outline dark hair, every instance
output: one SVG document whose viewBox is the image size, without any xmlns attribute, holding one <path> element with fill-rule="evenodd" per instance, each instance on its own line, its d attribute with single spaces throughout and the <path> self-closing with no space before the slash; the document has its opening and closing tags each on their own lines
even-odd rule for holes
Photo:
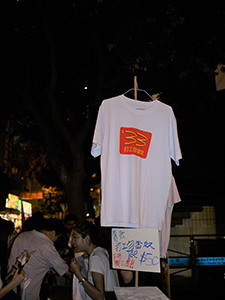
<svg viewBox="0 0 225 300">
<path fill-rule="evenodd" d="M 2 280 L 4 280 L 7 274 L 8 253 L 8 247 L 7 240 L 8 242 L 8 237 L 12 235 L 14 230 L 14 223 L 11 221 L 7 221 L 3 219 L 0 218 L 0 268 L 1 276 Z"/>
<path fill-rule="evenodd" d="M 36 212 L 34 213 L 33 213 L 32 217 L 34 224 L 34 228 L 36 231 L 40 231 L 43 227 L 43 222 L 44 224 L 45 219 L 42 213 L 43 212 Z"/>
<path fill-rule="evenodd" d="M 69 221 L 76 221 L 77 223 L 77 217 L 72 213 L 70 213 L 65 216 L 64 221 L 65 223 Z"/>
<path fill-rule="evenodd" d="M 64 227 L 62 221 L 58 219 L 54 218 L 48 218 L 50 219 L 45 219 L 45 221 L 43 225 L 43 229 L 47 230 L 48 231 L 53 231 L 53 229 L 56 233 L 56 235 L 59 235 L 63 233 L 64 229 Z"/>
<path fill-rule="evenodd" d="M 25 221 L 22 227 L 22 232 L 26 231 L 30 231 L 34 229 L 37 231 L 41 231 L 39 230 L 43 229 L 44 220 L 45 220 L 42 214 L 42 213 L 37 212 L 39 213 L 35 213 Z"/>
<path fill-rule="evenodd" d="M 101 228 L 95 226 L 92 222 L 86 221 L 82 222 L 75 226 L 74 230 L 75 230 L 84 238 L 87 236 L 89 236 L 92 243 L 97 246 L 102 246 L 103 244 L 103 237 L 102 233 Z"/>
</svg>

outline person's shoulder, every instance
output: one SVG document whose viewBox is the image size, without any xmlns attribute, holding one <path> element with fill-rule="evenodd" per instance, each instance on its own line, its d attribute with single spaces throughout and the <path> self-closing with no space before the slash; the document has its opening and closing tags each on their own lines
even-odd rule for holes
<svg viewBox="0 0 225 300">
<path fill-rule="evenodd" d="M 106 258 L 109 259 L 109 254 L 107 250 L 106 249 L 99 246 L 95 248 L 92 255 L 91 256 L 93 257 L 98 256 L 102 258 Z"/>
<path fill-rule="evenodd" d="M 28 231 L 21 233 L 22 238 L 28 238 L 36 240 L 42 240 L 38 242 L 41 243 L 39 244 L 44 243 L 44 241 L 48 241 L 49 240 L 50 242 L 49 238 L 45 237 L 47 236 L 41 232 L 34 230 L 30 230 L 32 231 Z"/>
<path fill-rule="evenodd" d="M 14 237 L 14 242 L 17 242 L 21 240 L 26 239 L 31 236 L 33 235 L 32 231 L 23 231 L 19 233 Z"/>
<path fill-rule="evenodd" d="M 106 251 L 107 251 L 107 250 L 99 246 L 98 245 L 95 249 L 94 247 L 93 254 L 99 253 L 102 253 Z"/>
<path fill-rule="evenodd" d="M 24 241 L 25 239 L 26 241 L 31 243 L 41 249 L 42 248 L 48 247 L 53 247 L 53 243 L 44 233 L 34 230 L 25 232 L 24 233 L 22 237 Z M 22 236 L 22 233 L 21 234 Z"/>
</svg>

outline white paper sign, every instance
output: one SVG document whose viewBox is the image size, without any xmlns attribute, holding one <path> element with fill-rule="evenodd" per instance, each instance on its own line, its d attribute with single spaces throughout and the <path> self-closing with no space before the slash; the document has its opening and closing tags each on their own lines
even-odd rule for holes
<svg viewBox="0 0 225 300">
<path fill-rule="evenodd" d="M 115 295 L 116 293 L 117 300 L 142 300 L 169 300 L 169 298 L 165 296 L 165 294 L 157 287 L 152 287 L 154 286 L 149 287 L 145 286 L 146 287 L 114 287 Z"/>
<path fill-rule="evenodd" d="M 159 234 L 157 229 L 130 229 L 112 228 L 112 262 L 113 268 L 119 269 L 123 269 L 141 271 L 156 272 L 160 272 L 160 263 L 159 240 Z"/>
</svg>

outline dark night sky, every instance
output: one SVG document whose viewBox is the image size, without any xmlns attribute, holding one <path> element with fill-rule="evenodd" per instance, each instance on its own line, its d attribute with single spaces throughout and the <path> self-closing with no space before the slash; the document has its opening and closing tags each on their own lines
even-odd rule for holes
<svg viewBox="0 0 225 300">
<path fill-rule="evenodd" d="M 133 87 L 133 76 L 137 74 L 139 88 L 144 89 L 150 94 L 162 92 L 162 101 L 172 106 L 177 120 L 179 137 L 183 158 L 179 167 L 174 167 L 173 171 L 180 191 L 184 194 L 184 201 L 196 200 L 198 197 L 191 198 L 190 191 L 206 195 L 206 197 L 199 197 L 200 201 L 223 199 L 224 190 L 224 155 L 223 143 L 225 123 L 224 115 L 225 111 L 224 101 L 225 91 L 216 92 L 215 79 L 212 69 L 221 61 L 225 62 L 225 54 L 222 46 L 225 26 L 225 16 L 221 7 L 208 2 L 203 6 L 201 1 L 191 1 L 185 6 L 179 1 L 159 1 L 146 10 L 144 5 L 149 5 L 149 1 L 142 1 L 135 12 L 134 6 L 136 2 L 125 1 L 119 6 L 119 1 L 112 1 L 111 7 L 103 6 L 108 3 L 103 0 L 99 13 L 95 14 L 94 8 L 87 0 L 90 10 L 89 17 L 85 19 L 82 1 L 76 1 L 76 7 L 77 11 L 73 11 L 66 1 L 57 1 L 56 5 L 51 6 L 51 0 L 45 8 L 50 18 L 54 36 L 57 46 L 57 60 L 59 68 L 59 75 L 57 91 L 57 99 L 60 105 L 67 104 L 67 108 L 61 110 L 76 117 L 86 109 L 86 105 L 91 105 L 96 94 L 99 62 L 93 41 L 98 38 L 105 54 L 105 80 L 102 99 L 118 95 Z M 48 83 L 50 75 L 48 51 L 48 45 L 42 28 L 37 26 L 41 18 L 37 7 L 29 1 L 3 1 L 0 5 L 2 9 L 1 28 L 5 28 L 1 33 L 2 38 L 0 58 L 2 83 L 1 91 L 5 99 L 12 99 L 13 94 L 17 104 L 19 98 L 16 93 L 12 93 L 10 80 L 15 83 L 23 83 L 25 71 L 25 60 L 30 58 L 30 66 L 32 70 L 30 93 L 34 95 L 43 92 Z M 145 58 L 146 71 L 138 70 L 134 71 L 125 68 L 128 60 L 133 63 L 133 58 L 138 55 Z M 110 51 L 106 50 L 109 43 L 117 46 Z M 93 23 L 93 29 L 88 27 L 90 18 Z M 86 93 L 82 87 L 89 85 L 89 89 Z M 20 51 L 26 45 L 27 54 Z M 6 110 L 10 109 L 6 100 L 5 105 Z M 211 73 L 207 71 L 211 67 Z M 114 81 L 114 85 L 109 85 Z"/>
</svg>

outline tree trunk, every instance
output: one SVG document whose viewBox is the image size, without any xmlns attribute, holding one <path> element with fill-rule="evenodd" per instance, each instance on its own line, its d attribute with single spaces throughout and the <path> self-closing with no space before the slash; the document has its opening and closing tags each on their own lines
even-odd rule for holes
<svg viewBox="0 0 225 300">
<path fill-rule="evenodd" d="M 64 186 L 67 196 L 69 211 L 70 213 L 74 213 L 77 217 L 77 221 L 80 222 L 84 221 L 86 216 L 86 212 L 84 199 L 83 192 L 83 177 L 81 173 L 80 175 L 80 172 L 73 173 L 75 174 L 70 174 L 64 181 Z"/>
<path fill-rule="evenodd" d="M 81 150 L 82 144 L 80 140 L 80 146 L 75 148 L 71 147 L 72 150 L 73 148 L 73 159 L 72 164 L 73 162 L 73 166 L 72 170 L 67 172 L 67 174 L 66 175 L 63 171 L 63 177 L 62 175 L 60 176 L 62 184 L 63 184 L 67 197 L 68 205 L 70 213 L 74 213 L 77 217 L 79 223 L 85 220 L 86 216 L 85 202 L 84 195 L 84 180 L 86 176 L 86 173 L 84 167 L 84 154 L 82 148 Z"/>
</svg>

